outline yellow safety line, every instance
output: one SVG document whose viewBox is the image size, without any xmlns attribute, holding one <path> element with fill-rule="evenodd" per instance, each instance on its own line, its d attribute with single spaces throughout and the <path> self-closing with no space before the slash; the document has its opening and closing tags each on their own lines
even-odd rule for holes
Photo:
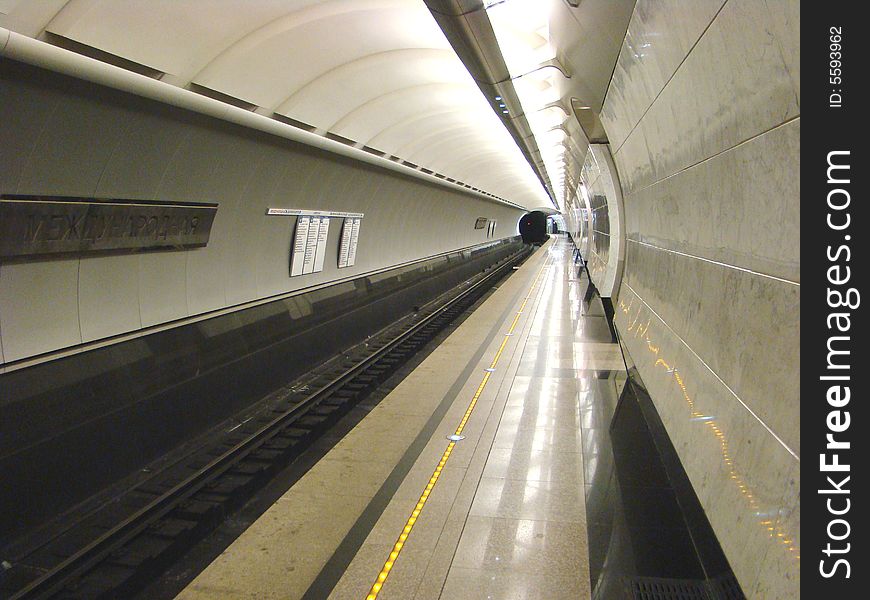
<svg viewBox="0 0 870 600">
<path fill-rule="evenodd" d="M 456 441 L 450 441 L 411 514 L 408 518 L 403 529 L 368 594 L 365 600 L 375 600 L 386 581 L 402 549 L 443 470 L 456 444 Z M 490 370 L 495 368 L 506 346 L 509 337 L 513 332 L 523 311 L 535 288 L 540 277 L 548 263 L 548 258 L 540 269 L 513 320 L 501 344 L 490 365 Z M 460 435 L 472 413 L 478 400 L 491 376 L 491 371 L 486 371 L 480 384 L 474 394 L 467 409 L 453 435 Z"/>
</svg>

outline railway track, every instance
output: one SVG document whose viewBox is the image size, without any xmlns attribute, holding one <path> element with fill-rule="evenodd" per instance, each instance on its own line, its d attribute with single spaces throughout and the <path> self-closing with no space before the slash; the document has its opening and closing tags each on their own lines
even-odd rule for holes
<svg viewBox="0 0 870 600">
<path fill-rule="evenodd" d="M 61 598 L 67 600 L 130 597 L 156 578 L 289 464 L 360 401 L 365 398 L 435 336 L 470 307 L 530 253 L 526 248 L 503 260 L 449 294 L 449 299 L 422 307 L 414 319 L 401 321 L 328 364 L 328 368 L 302 383 L 288 386 L 265 408 L 225 432 L 219 439 L 166 467 L 51 540 L 44 543 L 19 564 L 3 565 L 8 571 L 3 579 L 21 582 L 20 587 L 5 585 L 10 600 Z"/>
</svg>

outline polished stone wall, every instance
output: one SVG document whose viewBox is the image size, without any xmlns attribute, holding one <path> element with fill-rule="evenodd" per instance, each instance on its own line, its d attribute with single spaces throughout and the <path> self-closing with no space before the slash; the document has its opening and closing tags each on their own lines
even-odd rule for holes
<svg viewBox="0 0 870 600">
<path fill-rule="evenodd" d="M 626 260 L 616 311 L 616 325 L 638 368 L 723 549 L 747 597 L 768 599 L 799 597 L 799 455 L 799 325 L 800 301 L 799 222 L 800 75 L 799 2 L 795 0 L 715 0 L 694 2 L 638 0 L 601 114 L 624 196 Z"/>
<path fill-rule="evenodd" d="M 3 59 L 0 63 L 0 193 L 219 203 L 209 245 L 203 249 L 9 262 L 0 265 L 0 373 L 6 364 L 53 357 L 56 353 L 185 319 L 196 318 L 303 289 L 361 275 L 419 259 L 486 242 L 487 229 L 473 229 L 478 216 L 497 220 L 497 238 L 514 237 L 521 210 L 214 119 Z M 287 261 L 295 218 L 265 215 L 268 207 L 364 212 L 355 267 L 338 269 L 334 258 L 328 258 L 322 272 L 290 279 Z M 335 258 L 341 226 L 329 229 L 328 251 Z"/>
</svg>

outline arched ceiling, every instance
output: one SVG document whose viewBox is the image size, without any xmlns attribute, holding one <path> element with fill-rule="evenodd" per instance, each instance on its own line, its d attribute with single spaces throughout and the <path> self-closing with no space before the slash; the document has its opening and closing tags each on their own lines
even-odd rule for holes
<svg viewBox="0 0 870 600">
<path fill-rule="evenodd" d="M 584 1 L 575 3 L 558 0 L 508 0 L 487 2 L 487 14 L 522 107 L 536 141 L 559 203 L 575 193 L 581 179 L 580 173 L 590 142 L 601 142 L 593 135 L 589 135 L 572 108 L 576 105 L 596 115 L 600 111 L 629 20 L 635 5 L 635 0 Z"/>
<path fill-rule="evenodd" d="M 422 0 L 74 0 L 12 1 L 6 15 L 0 15 L 0 26 L 51 42 L 54 35 L 158 71 L 157 77 L 176 86 L 214 91 L 246 103 L 261 114 L 283 116 L 306 125 L 322 135 L 332 134 L 424 167 L 528 208 L 550 203 L 538 178 L 460 61 Z"/>
</svg>

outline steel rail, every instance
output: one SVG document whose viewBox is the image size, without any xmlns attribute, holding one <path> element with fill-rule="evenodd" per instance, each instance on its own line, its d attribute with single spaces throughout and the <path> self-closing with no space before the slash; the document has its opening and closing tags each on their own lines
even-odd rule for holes
<svg viewBox="0 0 870 600">
<path fill-rule="evenodd" d="M 414 336 L 494 278 L 499 276 L 527 254 L 522 251 L 505 258 L 503 263 L 451 299 L 392 340 L 318 389 L 179 483 L 116 525 L 11 596 L 9 600 L 32 600 L 48 598 L 60 592 L 75 578 L 96 567 L 116 550 L 134 539 L 153 523 L 167 515 L 183 501 L 187 500 L 309 412 L 334 391 L 375 365 L 400 345 Z"/>
</svg>

